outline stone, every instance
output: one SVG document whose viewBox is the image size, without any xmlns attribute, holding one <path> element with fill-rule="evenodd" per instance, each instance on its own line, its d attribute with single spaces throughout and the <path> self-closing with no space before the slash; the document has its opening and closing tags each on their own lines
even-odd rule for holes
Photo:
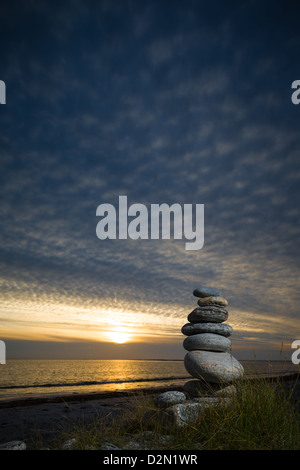
<svg viewBox="0 0 300 470">
<path fill-rule="evenodd" d="M 201 286 L 193 291 L 193 295 L 196 297 L 203 297 L 216 296 L 220 296 L 221 294 L 219 290 L 214 288 L 206 287 Z"/>
<path fill-rule="evenodd" d="M 196 309 L 204 311 L 210 310 L 209 311 L 223 312 L 228 314 L 228 310 L 223 307 L 219 305 L 210 305 L 204 306 L 206 305 L 201 305 L 201 307 L 199 306 L 196 307 Z"/>
<path fill-rule="evenodd" d="M 232 327 L 228 324 L 222 323 L 214 323 L 206 322 L 204 323 L 187 323 L 182 327 L 181 331 L 184 335 L 189 336 L 201 333 L 212 333 L 228 337 L 232 335 L 233 331 Z"/>
<path fill-rule="evenodd" d="M 157 396 L 154 402 L 155 406 L 159 408 L 166 408 L 166 407 L 181 403 L 186 400 L 186 396 L 183 392 L 177 391 L 167 391 Z"/>
<path fill-rule="evenodd" d="M 172 440 L 172 436 L 165 434 L 158 433 L 153 430 L 148 430 L 137 433 L 139 434 L 131 434 L 123 438 L 122 440 L 124 444 L 123 449 L 130 450 L 148 450 L 153 449 L 153 445 L 158 445 L 159 448 L 168 446 L 171 440 Z"/>
<path fill-rule="evenodd" d="M 241 378 L 243 376 L 244 370 L 242 366 L 232 355 L 227 352 L 218 352 L 194 350 L 189 352 L 185 355 L 184 362 L 185 367 L 188 373 L 192 376 L 211 383 L 219 383 L 221 384 L 230 383 L 234 380 Z"/>
<path fill-rule="evenodd" d="M 226 352 L 230 351 L 231 345 L 231 341 L 226 337 L 218 334 L 208 333 L 201 333 L 186 337 L 183 343 L 183 348 L 189 351 L 196 350 L 204 350 L 213 351 Z"/>
<path fill-rule="evenodd" d="M 234 397 L 237 393 L 237 389 L 235 385 L 230 385 L 220 388 L 220 384 L 206 383 L 199 380 L 195 379 L 189 381 L 184 384 L 183 389 L 189 398 L 192 399 L 198 397 L 208 396 L 219 397 Z"/>
<path fill-rule="evenodd" d="M 225 397 L 232 397 L 237 395 L 237 390 L 236 386 L 232 385 L 229 385 L 227 386 L 216 391 L 215 390 L 215 394 L 216 396 Z"/>
<path fill-rule="evenodd" d="M 188 316 L 187 318 L 189 322 L 193 323 L 204 322 L 221 323 L 227 320 L 228 316 L 228 314 L 227 310 L 223 309 L 212 309 L 214 308 L 208 309 L 203 309 L 199 307 L 200 308 L 195 308 Z"/>
<path fill-rule="evenodd" d="M 203 406 L 201 407 L 206 407 L 220 405 L 227 405 L 233 402 L 232 401 L 229 397 L 196 397 L 191 400 L 189 400 L 193 403 L 199 403 Z"/>
<path fill-rule="evenodd" d="M 164 411 L 163 415 L 159 416 L 161 420 L 163 426 L 174 426 L 177 428 L 181 428 L 194 423 L 208 407 L 215 406 L 229 405 L 229 400 L 225 398 L 209 397 L 204 397 L 195 399 L 197 401 L 188 401 L 184 403 L 171 406 Z"/>
<path fill-rule="evenodd" d="M 76 440 L 77 439 L 73 438 L 71 439 L 70 439 L 64 442 L 61 447 L 62 450 L 74 450 L 76 444 Z"/>
<path fill-rule="evenodd" d="M 121 450 L 122 449 L 113 444 L 110 443 L 106 443 L 102 445 L 99 450 L 109 450 L 113 451 L 117 450 Z"/>
<path fill-rule="evenodd" d="M 12 441 L 11 441 L 1 444 L 0 445 L 0 451 L 5 450 L 26 450 L 27 447 L 25 442 L 16 440 Z"/>
<path fill-rule="evenodd" d="M 189 398 L 194 397 L 212 396 L 214 395 L 216 391 L 220 390 L 220 388 L 219 384 L 210 383 L 204 382 L 198 379 L 193 379 L 195 380 L 190 380 L 183 385 L 183 389 Z"/>
<path fill-rule="evenodd" d="M 197 302 L 199 306 L 217 305 L 224 306 L 224 307 L 228 305 L 228 301 L 224 298 L 220 296 L 208 296 L 210 297 L 199 298 Z"/>
</svg>

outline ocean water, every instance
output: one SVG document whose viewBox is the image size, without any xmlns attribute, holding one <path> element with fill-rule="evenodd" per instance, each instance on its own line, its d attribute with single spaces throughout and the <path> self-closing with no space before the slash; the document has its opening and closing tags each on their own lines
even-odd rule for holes
<svg viewBox="0 0 300 470">
<path fill-rule="evenodd" d="M 182 361 L 138 360 L 23 360 L 11 359 L 4 365 L 0 365 L 0 400 L 31 398 L 39 396 L 67 395 L 87 393 L 94 393 L 126 390 L 178 384 L 189 378 Z"/>
<path fill-rule="evenodd" d="M 185 369 L 183 361 L 161 360 L 23 360 L 11 359 L 4 365 L 0 364 L 0 401 L 40 397 L 59 396 L 128 390 L 166 386 L 179 386 L 191 378 Z M 277 361 L 241 361 L 247 374 L 257 373 L 267 375 L 275 375 L 299 371 L 299 366 L 294 366 L 291 362 Z"/>
</svg>

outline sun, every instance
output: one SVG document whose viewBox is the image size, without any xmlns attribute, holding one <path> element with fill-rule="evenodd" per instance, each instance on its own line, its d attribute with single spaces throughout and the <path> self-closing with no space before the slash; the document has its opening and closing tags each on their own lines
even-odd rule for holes
<svg viewBox="0 0 300 470">
<path fill-rule="evenodd" d="M 125 332 L 115 331 L 114 332 L 110 332 L 109 335 L 110 340 L 115 343 L 122 344 L 127 342 L 131 339 L 130 338 L 129 334 Z"/>
</svg>

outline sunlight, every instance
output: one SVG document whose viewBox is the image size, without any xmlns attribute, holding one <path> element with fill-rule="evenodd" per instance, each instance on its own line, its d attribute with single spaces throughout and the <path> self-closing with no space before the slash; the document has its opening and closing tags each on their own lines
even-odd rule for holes
<svg viewBox="0 0 300 470">
<path fill-rule="evenodd" d="M 120 344 L 128 342 L 131 338 L 129 334 L 125 332 L 117 331 L 113 331 L 109 333 L 109 337 L 112 342 Z"/>
</svg>

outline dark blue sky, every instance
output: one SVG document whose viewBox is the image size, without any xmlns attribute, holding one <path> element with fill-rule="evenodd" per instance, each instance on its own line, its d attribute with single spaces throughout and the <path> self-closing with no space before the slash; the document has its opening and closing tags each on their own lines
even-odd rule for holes
<svg viewBox="0 0 300 470">
<path fill-rule="evenodd" d="M 56 341 L 57 354 L 65 355 L 65 345 L 82 341 L 81 354 L 93 343 L 93 357 L 119 356 L 120 352 L 105 335 L 114 325 L 134 333 L 135 343 L 122 345 L 122 355 L 146 357 L 183 357 L 181 329 L 195 303 L 192 292 L 199 284 L 217 286 L 229 301 L 229 322 L 234 328 L 233 345 L 239 356 L 252 358 L 254 349 L 265 357 L 274 357 L 283 342 L 288 352 L 291 342 L 299 337 L 299 285 L 300 107 L 291 103 L 292 82 L 300 78 L 299 45 L 299 3 L 294 1 L 203 2 L 199 1 L 100 1 L 24 2 L 2 2 L 0 9 L 0 79 L 6 82 L 6 105 L 1 105 L 0 184 L 1 231 L 0 258 L 1 279 L 0 335 L 7 343 L 10 357 L 32 355 L 37 357 L 51 355 L 51 341 Z M 99 240 L 96 236 L 96 207 L 103 202 L 117 205 L 119 195 L 127 195 L 129 203 L 205 204 L 205 242 L 202 250 L 187 253 L 181 240 Z"/>
</svg>

